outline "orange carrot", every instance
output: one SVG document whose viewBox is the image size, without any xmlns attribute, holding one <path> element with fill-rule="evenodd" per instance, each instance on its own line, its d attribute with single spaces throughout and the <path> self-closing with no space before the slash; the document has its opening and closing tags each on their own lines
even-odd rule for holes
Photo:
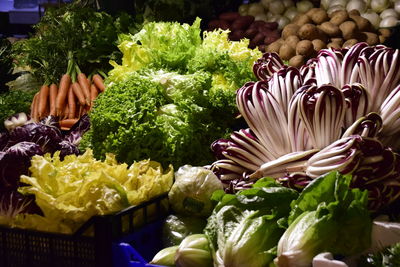
<svg viewBox="0 0 400 267">
<path fill-rule="evenodd" d="M 90 105 L 90 83 L 89 83 L 87 78 L 85 74 L 81 72 L 77 76 L 78 82 L 80 86 L 82 89 L 83 94 L 85 98 L 87 105 Z"/>
<path fill-rule="evenodd" d="M 100 91 L 103 92 L 105 89 L 105 87 L 103 79 L 99 74 L 95 74 L 94 76 L 93 74 L 92 80 L 93 82 Z"/>
<path fill-rule="evenodd" d="M 39 120 L 39 115 L 38 110 L 39 104 L 38 106 L 39 102 L 39 93 L 41 92 L 37 92 L 34 97 L 34 102 L 33 113 L 32 117 L 34 121 L 38 122 Z"/>
<path fill-rule="evenodd" d="M 78 82 L 74 82 L 72 85 L 72 88 L 75 95 L 77 97 L 80 104 L 81 105 L 83 106 L 87 104 L 86 103 L 85 97 L 83 93 L 83 91 L 81 87 Z"/>
<path fill-rule="evenodd" d="M 60 116 L 63 110 L 64 104 L 65 106 L 66 98 L 68 93 L 69 87 L 71 83 L 71 76 L 68 74 L 64 74 L 61 79 L 58 93 L 56 99 L 56 115 L 59 116 Z"/>
<path fill-rule="evenodd" d="M 91 84 L 90 90 L 90 94 L 91 106 L 95 105 L 94 104 L 94 100 L 97 98 L 98 94 L 98 90 L 96 86 L 94 85 L 96 84 Z"/>
<path fill-rule="evenodd" d="M 56 84 L 51 84 L 50 87 L 49 95 L 50 103 L 50 115 L 55 116 L 56 114 L 56 106 L 55 106 L 57 94 L 58 88 Z"/>
<path fill-rule="evenodd" d="M 61 120 L 61 118 L 63 119 L 67 119 L 69 114 L 69 107 L 68 102 L 65 106 L 63 113 L 60 117 Z"/>
<path fill-rule="evenodd" d="M 31 106 L 31 110 L 30 115 L 32 119 L 34 119 L 36 112 L 36 107 L 37 97 L 38 93 L 36 94 L 35 94 L 32 100 Z"/>
<path fill-rule="evenodd" d="M 42 86 L 39 92 L 38 101 L 38 111 L 39 118 L 41 118 L 47 115 L 46 113 L 46 109 L 48 104 L 49 88 L 49 86 L 47 85 L 42 85 Z"/>
<path fill-rule="evenodd" d="M 70 119 L 66 119 L 59 121 L 59 124 L 60 128 L 64 130 L 65 129 L 70 129 L 78 120 L 78 118 L 74 118 Z"/>
<path fill-rule="evenodd" d="M 76 108 L 76 102 L 75 95 L 73 91 L 72 86 L 71 86 L 68 93 L 68 107 L 69 105 L 68 119 L 70 119 L 75 118 Z"/>
</svg>

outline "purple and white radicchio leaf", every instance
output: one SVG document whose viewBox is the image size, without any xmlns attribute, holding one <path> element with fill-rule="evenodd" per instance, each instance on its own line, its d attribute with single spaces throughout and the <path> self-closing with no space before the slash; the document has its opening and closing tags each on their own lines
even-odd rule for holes
<svg viewBox="0 0 400 267">
<path fill-rule="evenodd" d="M 342 128 L 344 119 L 346 106 L 345 103 L 345 99 L 342 91 L 335 87 L 330 85 L 323 85 L 319 87 L 313 86 L 306 86 L 300 90 L 301 92 L 298 98 L 300 110 L 300 118 L 304 124 L 310 137 L 314 149 L 315 148 L 322 149 L 330 144 L 334 141 L 340 138 Z"/>
<path fill-rule="evenodd" d="M 289 134 L 287 130 L 287 122 L 286 111 L 280 106 L 278 102 L 269 90 L 267 81 L 260 81 L 258 82 L 248 82 L 241 88 L 237 92 L 236 102 L 239 110 L 254 134 L 268 153 L 268 158 L 271 160 L 275 159 L 285 154 L 292 152 L 291 149 Z"/>
<path fill-rule="evenodd" d="M 308 133 L 304 123 L 300 118 L 300 110 L 301 102 L 299 101 L 302 95 L 309 87 L 307 86 L 303 86 L 295 92 L 289 103 L 288 112 L 288 129 L 292 151 L 298 151 L 309 150 L 313 148 L 313 144 L 311 141 Z"/>
<path fill-rule="evenodd" d="M 289 173 L 283 176 L 276 179 L 276 181 L 283 185 L 283 186 L 294 189 L 300 191 L 306 187 L 313 179 L 312 179 L 303 172 L 295 172 L 293 173 Z"/>
<path fill-rule="evenodd" d="M 381 134 L 382 137 L 385 137 L 394 135 L 398 135 L 400 131 L 400 85 L 398 85 L 388 96 L 380 107 L 380 113 L 382 117 L 383 123 L 383 128 Z"/>
<path fill-rule="evenodd" d="M 7 191 L 5 192 L 0 192 L 0 215 L 3 219 L 7 219 L 11 222 L 14 217 L 20 213 L 43 214 L 39 207 L 36 204 L 34 200 L 34 196 L 32 195 L 27 196 L 23 195 L 17 191 Z"/>
<path fill-rule="evenodd" d="M 359 69 L 358 63 L 357 65 L 358 59 L 359 57 L 364 50 L 365 48 L 369 47 L 367 43 L 363 42 L 362 43 L 358 43 L 350 48 L 346 54 L 345 55 L 342 64 L 341 72 L 340 76 L 338 76 L 340 80 L 340 84 L 342 85 L 357 83 L 360 81 L 358 67 Z"/>
<path fill-rule="evenodd" d="M 268 177 L 279 178 L 287 175 L 290 173 L 301 173 L 305 175 L 305 173 L 307 166 L 307 162 L 309 158 L 313 155 L 318 152 L 318 149 L 313 149 L 313 150 L 294 152 L 285 155 L 273 161 L 267 162 L 262 165 L 258 170 L 247 177 L 251 180 L 257 180 L 263 177 Z"/>
<path fill-rule="evenodd" d="M 300 73 L 298 69 L 293 67 L 285 67 L 274 73 L 270 80 L 268 80 L 268 84 L 269 90 L 282 108 L 285 112 L 287 117 L 289 103 L 293 95 L 296 91 L 302 84 L 302 79 Z"/>
<path fill-rule="evenodd" d="M 264 53 L 262 57 L 255 62 L 253 66 L 253 72 L 259 81 L 264 80 L 268 80 L 272 75 L 283 67 L 285 66 L 283 62 L 277 53 Z"/>
<path fill-rule="evenodd" d="M 340 75 L 343 57 L 340 51 L 334 51 L 331 49 L 323 49 L 319 51 L 317 58 L 317 63 L 315 67 L 315 74 L 318 87 L 325 84 L 331 84 L 341 89 L 340 79 L 337 79 Z"/>
<path fill-rule="evenodd" d="M 372 112 L 365 116 L 361 117 L 348 127 L 342 136 L 342 138 L 348 137 L 352 135 L 359 135 L 363 137 L 376 137 L 381 130 L 382 128 L 382 120 L 380 116 L 376 113 Z"/>
<path fill-rule="evenodd" d="M 88 131 L 90 127 L 90 120 L 88 115 L 84 114 L 78 121 L 78 122 L 74 124 L 71 128 L 65 135 L 65 136 L 64 140 L 69 142 L 74 145 L 78 146 L 82 137 L 84 133 Z"/>
<path fill-rule="evenodd" d="M 371 111 L 377 111 L 386 98 L 399 83 L 400 81 L 400 72 L 396 71 L 400 68 L 399 50 L 396 50 L 385 47 L 379 48 L 377 45 L 374 52 L 368 56 L 366 55 L 361 55 L 359 59 L 360 79 L 360 83 L 364 84 L 369 92 L 372 100 L 370 108 Z"/>
<path fill-rule="evenodd" d="M 53 153 L 61 148 L 59 144 L 62 140 L 62 136 L 60 130 L 55 127 L 45 125 L 41 123 L 31 123 L 15 128 L 10 134 L 10 143 L 15 144 L 26 141 L 27 142 L 32 142 L 38 144 L 41 148 L 44 153 Z"/>
<path fill-rule="evenodd" d="M 362 137 L 355 135 L 349 137 L 343 138 L 336 141 L 331 144 L 312 156 L 307 163 L 306 173 L 308 177 L 315 178 L 334 170 L 336 170 L 343 174 L 348 174 L 353 172 L 358 166 L 361 160 L 362 156 L 362 152 L 360 148 L 360 144 L 362 141 Z"/>
<path fill-rule="evenodd" d="M 345 97 L 346 104 L 347 106 L 344 119 L 344 127 L 347 128 L 355 122 L 359 118 L 365 115 L 369 112 L 368 108 L 369 106 L 370 98 L 368 93 L 362 84 L 355 83 L 353 84 L 347 84 L 342 87 L 342 91 Z"/>
<path fill-rule="evenodd" d="M 221 159 L 216 161 L 209 167 L 213 172 L 214 172 L 221 181 L 225 188 L 227 188 L 231 185 L 232 181 L 239 181 L 248 170 L 237 163 L 229 159 Z"/>
<path fill-rule="evenodd" d="M 42 155 L 44 154 L 40 146 L 32 142 L 20 142 L 8 148 L 5 152 L 0 159 L 0 191 L 5 191 L 14 190 L 19 186 L 20 175 L 24 174 L 28 174 L 28 170 L 30 166 L 31 157 L 35 155 Z"/>
</svg>

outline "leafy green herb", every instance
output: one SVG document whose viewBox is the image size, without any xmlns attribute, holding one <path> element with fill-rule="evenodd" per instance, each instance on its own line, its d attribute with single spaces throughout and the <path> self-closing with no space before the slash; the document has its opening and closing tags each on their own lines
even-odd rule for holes
<svg viewBox="0 0 400 267">
<path fill-rule="evenodd" d="M 107 72 L 111 67 L 109 60 L 120 60 L 121 54 L 116 47 L 119 33 L 137 32 L 137 25 L 129 15 L 123 14 L 115 17 L 103 12 L 97 12 L 90 8 L 73 5 L 68 5 L 58 9 L 49 9 L 38 24 L 34 26 L 35 34 L 30 38 L 16 43 L 14 51 L 18 60 L 19 64 L 30 66 L 34 75 L 43 83 L 58 82 L 61 77 L 66 71 L 68 63 L 68 54 L 72 52 L 74 60 L 84 73 L 90 74 L 99 71 Z"/>
</svg>

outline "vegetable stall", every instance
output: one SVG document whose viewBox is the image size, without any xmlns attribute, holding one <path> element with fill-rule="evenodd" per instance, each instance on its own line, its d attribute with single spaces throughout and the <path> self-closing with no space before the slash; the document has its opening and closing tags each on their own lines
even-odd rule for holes
<svg viewBox="0 0 400 267">
<path fill-rule="evenodd" d="M 102 1 L 77 1 L 46 11 L 30 37 L 11 43 L 6 39 L 0 41 L 0 239 L 0 266 L 7 266 L 174 266 L 294 266 L 398 266 L 400 262 L 400 114 L 400 51 L 396 44 L 399 9 L 397 1 L 291 1 L 226 1 L 216 4 L 211 1 L 132 1 L 133 13 L 109 11 Z"/>
</svg>

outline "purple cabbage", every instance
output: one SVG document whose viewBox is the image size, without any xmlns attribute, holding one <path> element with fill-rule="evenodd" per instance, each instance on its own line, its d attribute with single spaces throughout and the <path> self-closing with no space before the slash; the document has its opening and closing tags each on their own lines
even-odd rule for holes
<svg viewBox="0 0 400 267">
<path fill-rule="evenodd" d="M 0 197 L 3 201 L 3 206 L 0 207 L 0 214 L 8 214 L 10 210 L 21 212 L 38 212 L 39 210 L 30 196 L 23 196 L 17 192 L 18 187 L 24 185 L 19 183 L 21 175 L 29 175 L 29 170 L 31 159 L 34 155 L 44 155 L 46 152 L 52 154 L 59 150 L 61 160 L 66 156 L 72 154 L 79 154 L 78 146 L 82 135 L 90 128 L 89 116 L 85 115 L 72 127 L 70 131 L 61 131 L 58 127 L 58 120 L 52 116 L 47 117 L 37 123 L 30 121 L 28 116 L 21 114 L 17 114 L 7 119 L 8 132 L 0 133 Z"/>
</svg>

